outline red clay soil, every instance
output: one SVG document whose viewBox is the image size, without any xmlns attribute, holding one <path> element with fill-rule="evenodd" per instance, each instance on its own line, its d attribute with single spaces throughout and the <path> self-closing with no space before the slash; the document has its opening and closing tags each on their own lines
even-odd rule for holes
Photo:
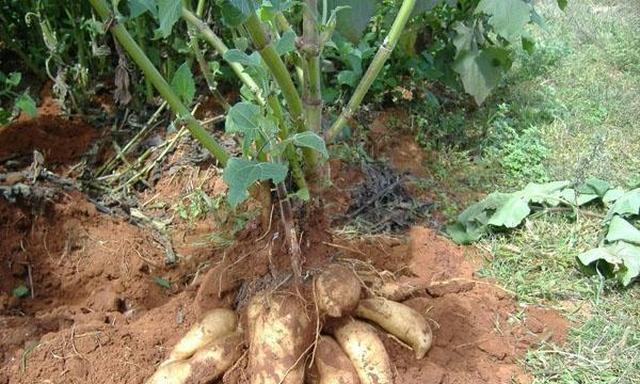
<svg viewBox="0 0 640 384">
<path fill-rule="evenodd" d="M 237 244 L 225 250 L 189 247 L 188 241 L 177 241 L 187 230 L 173 236 L 181 260 L 176 266 L 165 266 L 163 247 L 146 231 L 122 219 L 101 214 L 78 192 L 63 194 L 42 211 L 9 203 L 0 198 L 0 384 L 65 383 L 142 383 L 167 356 L 171 348 L 205 310 L 222 306 L 241 309 L 254 292 L 281 283 L 288 269 L 286 250 L 276 224 L 269 231 L 253 221 L 237 237 Z M 324 214 L 308 212 L 301 245 L 306 267 L 312 274 L 336 258 L 356 263 L 364 261 L 381 270 L 388 270 L 425 288 L 406 303 L 424 314 L 434 329 L 434 346 L 423 360 L 415 360 L 414 353 L 380 331 L 396 369 L 397 384 L 510 383 L 528 383 L 532 381 L 517 364 L 517 359 L 543 339 L 563 343 L 568 323 L 556 313 L 539 308 L 521 308 L 510 294 L 490 281 L 476 278 L 473 272 L 478 268 L 465 256 L 466 249 L 455 245 L 426 228 L 416 227 L 402 237 L 374 236 L 343 240 L 332 233 Z M 17 147 L 29 152 L 36 143 L 56 142 L 58 147 L 68 148 L 79 137 L 67 133 L 75 123 L 54 124 L 49 125 L 39 121 L 20 131 L 13 127 L 1 133 L 3 138 L 9 131 L 13 140 L 28 143 Z M 324 205 L 324 211 L 339 212 L 348 204 L 347 190 L 358 174 L 340 163 L 332 163 L 335 186 Z M 183 172 L 184 182 L 177 176 L 164 176 L 156 191 L 175 201 L 177 193 L 193 176 Z M 239 363 L 236 369 L 223 377 L 225 383 L 245 383 L 248 374 Z M 65 155 L 51 146 L 41 149 L 61 162 L 75 160 L 79 154 Z M 94 133 L 79 127 L 77 132 L 86 149 Z M 32 288 L 24 298 L 14 298 L 11 291 L 20 286 Z M 215 191 L 222 188 L 213 175 L 204 189 Z M 205 232 L 213 227 L 204 226 L 191 229 L 191 234 Z M 0 148 L 9 148 L 16 149 L 0 137 Z M 160 207 L 145 211 L 150 215 L 160 215 Z M 29 131 L 40 139 L 31 141 Z M 143 198 L 164 200 L 165 196 Z"/>
</svg>

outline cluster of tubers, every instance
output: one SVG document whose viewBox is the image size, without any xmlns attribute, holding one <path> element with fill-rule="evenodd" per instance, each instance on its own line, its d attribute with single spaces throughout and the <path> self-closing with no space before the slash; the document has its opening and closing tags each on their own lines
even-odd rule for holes
<svg viewBox="0 0 640 384">
<path fill-rule="evenodd" d="M 207 313 L 176 345 L 167 359 L 148 380 L 145 384 L 203 384 L 219 378 L 243 355 L 245 341 L 248 345 L 247 377 L 251 384 L 385 384 L 394 382 L 392 362 L 372 322 L 414 350 L 417 359 L 423 358 L 431 347 L 432 332 L 425 318 L 419 313 L 406 305 L 381 296 L 362 297 L 361 278 L 349 268 L 333 263 L 313 280 L 314 312 L 299 294 L 288 292 L 258 293 L 246 307 L 246 324 L 241 324 L 235 312 L 227 309 L 216 309 Z"/>
</svg>

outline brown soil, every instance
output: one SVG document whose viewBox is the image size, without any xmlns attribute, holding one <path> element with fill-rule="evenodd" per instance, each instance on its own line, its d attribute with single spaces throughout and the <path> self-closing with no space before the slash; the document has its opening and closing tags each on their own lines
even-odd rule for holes
<svg viewBox="0 0 640 384">
<path fill-rule="evenodd" d="M 204 219 L 194 227 L 177 227 L 173 237 L 181 261 L 176 266 L 165 266 L 163 247 L 148 232 L 122 219 L 101 214 L 78 192 L 64 194 L 40 212 L 0 201 L 0 384 L 35 383 L 142 383 L 168 355 L 169 350 L 205 310 L 222 306 L 242 308 L 254 293 L 288 279 L 288 260 L 276 222 L 269 231 L 254 220 L 237 237 L 237 244 L 225 250 L 192 246 L 198 236 L 217 227 Z M 468 260 L 465 248 L 457 247 L 428 228 L 416 227 L 403 237 L 373 236 L 349 239 L 335 235 L 318 209 L 308 213 L 301 243 L 307 270 L 314 274 L 336 257 L 356 264 L 363 262 L 413 280 L 427 288 L 406 302 L 430 319 L 434 332 L 434 346 L 423 360 L 416 361 L 414 353 L 380 332 L 396 368 L 398 384 L 527 383 L 532 381 L 515 362 L 528 349 L 545 339 L 563 343 L 568 323 L 556 313 L 539 308 L 520 308 L 510 294 L 492 282 L 474 277 L 477 266 Z M 54 124 L 28 122 L 33 128 L 7 130 L 15 141 L 29 143 L 19 147 L 27 151 L 60 137 L 56 144 L 42 150 L 61 162 L 76 160 L 79 153 L 67 154 L 52 149 L 71 146 L 81 135 L 85 144 L 75 149 L 83 151 L 95 135 L 91 129 L 73 128 L 78 123 L 61 120 Z M 186 166 L 177 176 L 165 173 L 156 191 L 140 198 L 148 205 L 147 214 L 154 217 L 171 214 L 165 206 L 152 201 L 177 201 L 188 181 L 204 177 L 210 181 L 202 187 L 211 193 L 223 190 L 218 177 Z M 346 192 L 358 173 L 345 164 L 331 163 L 336 188 L 326 196 L 325 211 L 340 212 L 349 204 Z M 241 363 L 224 378 L 227 383 L 246 382 Z M 23 285 L 34 290 L 21 300 L 12 296 L 13 288 Z M 33 141 L 27 132 L 41 132 Z M 162 282 L 171 282 L 170 288 L 161 287 Z"/>
</svg>

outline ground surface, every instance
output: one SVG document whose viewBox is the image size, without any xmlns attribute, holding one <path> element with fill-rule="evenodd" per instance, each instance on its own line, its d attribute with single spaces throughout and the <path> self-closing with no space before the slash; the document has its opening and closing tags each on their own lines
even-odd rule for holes
<svg viewBox="0 0 640 384">
<path fill-rule="evenodd" d="M 559 215 L 536 218 L 512 234 L 486 239 L 476 246 L 461 248 L 440 236 L 438 228 L 463 207 L 495 189 L 514 189 L 528 182 L 567 178 L 575 181 L 594 174 L 621 185 L 638 175 L 640 59 L 637 39 L 640 3 L 620 1 L 571 2 L 566 14 L 544 7 L 550 30 L 541 35 L 536 57 L 521 56 L 513 73 L 487 106 L 473 111 L 449 110 L 423 124 L 413 124 L 428 114 L 419 108 L 386 111 L 372 121 L 366 152 L 387 161 L 396 173 L 406 172 L 407 190 L 419 201 L 434 203 L 420 225 L 394 235 L 362 235 L 359 231 L 372 223 L 343 219 L 351 204 L 354 191 L 365 178 L 356 151 L 331 164 L 334 187 L 325 198 L 325 211 L 332 216 L 310 221 L 302 244 L 310 274 L 335 257 L 368 263 L 401 276 L 413 276 L 429 287 L 407 302 L 431 320 L 436 343 L 425 359 L 416 362 L 412 353 L 390 338 L 382 336 L 396 366 L 398 383 L 629 383 L 640 382 L 640 320 L 638 286 L 626 289 L 582 275 L 575 267 L 575 255 L 598 242 L 598 221 L 581 216 L 577 222 Z M 241 215 L 231 215 L 220 206 L 225 188 L 216 171 L 205 163 L 194 164 L 191 141 L 179 140 L 178 148 L 153 171 L 153 188 L 136 194 L 137 207 L 148 218 L 168 228 L 169 246 L 179 256 L 177 266 L 166 266 L 167 241 L 148 225 L 116 210 L 106 215 L 88 197 L 72 188 L 60 191 L 50 202 L 0 202 L 0 383 L 142 383 L 203 311 L 219 306 L 242 307 L 251 293 L 287 279 L 282 245 L 275 235 L 277 225 L 264 227 L 249 209 Z M 42 117 L 0 129 L 0 174 L 29 166 L 35 148 L 44 154 L 46 167 L 61 175 L 76 176 L 81 154 L 91 150 L 104 127 L 56 118 L 47 105 Z M 433 137 L 461 120 L 469 130 L 488 133 L 479 143 L 463 137 L 436 147 L 415 138 Z M 228 383 L 244 382 L 241 364 L 224 379 Z M 20 285 L 32 288 L 19 299 L 11 292 Z M 398 125 L 413 128 L 396 135 Z"/>
</svg>

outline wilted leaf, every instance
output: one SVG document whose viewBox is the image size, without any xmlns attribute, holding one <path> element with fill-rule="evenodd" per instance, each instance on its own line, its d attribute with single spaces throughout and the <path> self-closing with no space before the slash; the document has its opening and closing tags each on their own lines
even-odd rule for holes
<svg viewBox="0 0 640 384">
<path fill-rule="evenodd" d="M 189 104 L 193 101 L 195 94 L 195 82 L 189 66 L 188 62 L 184 62 L 175 72 L 171 81 L 171 86 L 181 99 L 181 100 L 187 104 Z"/>
<path fill-rule="evenodd" d="M 262 181 L 271 180 L 276 184 L 283 181 L 287 175 L 288 169 L 286 165 L 266 162 L 261 162 L 240 158 L 231 158 L 228 162 L 224 170 L 223 179 L 229 188 L 228 195 L 228 201 L 234 207 L 248 198 L 248 190 L 255 182 Z"/>
<path fill-rule="evenodd" d="M 611 206 L 605 219 L 607 221 L 611 219 L 615 215 L 625 216 L 636 215 L 640 214 L 640 188 L 638 188 L 627 192 L 616 200 L 616 202 Z"/>
<path fill-rule="evenodd" d="M 610 222 L 606 238 L 607 242 L 623 241 L 635 244 L 640 246 L 640 230 L 639 230 L 626 220 L 618 216 L 614 216 Z"/>
<path fill-rule="evenodd" d="M 530 20 L 531 6 L 522 0 L 481 0 L 476 9 L 476 12 L 482 12 L 490 16 L 489 22 L 493 27 L 496 33 L 510 42 L 515 43 L 521 36 L 525 26 Z"/>
<path fill-rule="evenodd" d="M 608 190 L 602 198 L 603 203 L 608 206 L 612 204 L 625 194 L 625 190 L 619 187 L 616 188 Z"/>
<path fill-rule="evenodd" d="M 592 177 L 576 188 L 577 192 L 585 194 L 595 194 L 599 196 L 599 197 L 603 197 L 610 188 L 610 184 L 602 179 Z"/>
<path fill-rule="evenodd" d="M 568 188 L 563 190 L 561 194 L 561 198 L 570 204 L 580 207 L 592 201 L 596 200 L 599 196 L 595 194 L 585 194 L 577 193 L 573 188 Z"/>
<path fill-rule="evenodd" d="M 557 181 L 543 184 L 535 183 L 529 183 L 520 193 L 523 198 L 530 202 L 540 204 L 545 204 L 553 206 L 556 206 L 560 203 L 559 198 L 562 190 L 571 184 L 569 181 Z"/>
<path fill-rule="evenodd" d="M 529 215 L 530 209 L 526 200 L 515 194 L 513 194 L 502 206 L 498 208 L 494 214 L 489 219 L 488 224 L 499 227 L 514 228 L 521 224 L 524 219 Z"/>
<path fill-rule="evenodd" d="M 631 284 L 640 274 L 640 248 L 631 244 L 624 242 L 618 242 L 611 246 L 593 249 L 579 255 L 578 260 L 592 273 L 596 273 L 596 267 L 605 277 L 617 277 L 624 286 Z"/>
</svg>

